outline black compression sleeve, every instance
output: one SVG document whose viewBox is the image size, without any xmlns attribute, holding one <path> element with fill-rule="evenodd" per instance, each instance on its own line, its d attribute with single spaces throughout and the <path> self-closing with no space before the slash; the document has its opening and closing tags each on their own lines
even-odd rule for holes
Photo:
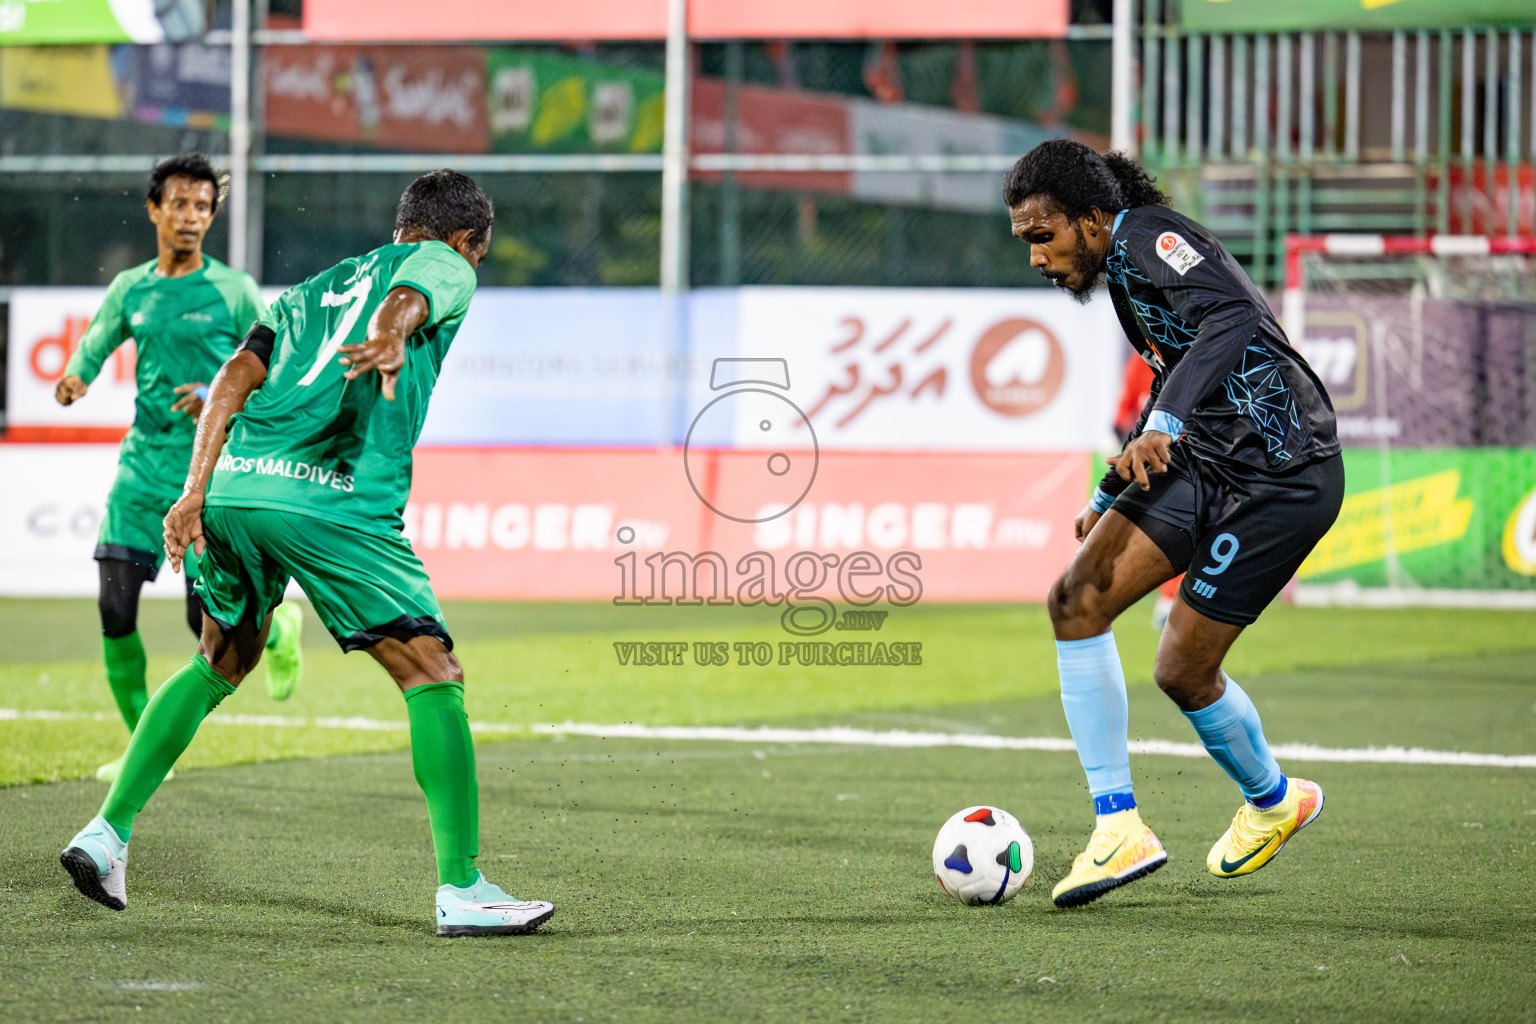
<svg viewBox="0 0 1536 1024">
<path fill-rule="evenodd" d="M 270 364 L 276 337 L 275 332 L 269 327 L 261 323 L 257 323 L 252 326 L 236 351 L 249 351 L 260 359 L 264 367 L 270 368 Z"/>
</svg>

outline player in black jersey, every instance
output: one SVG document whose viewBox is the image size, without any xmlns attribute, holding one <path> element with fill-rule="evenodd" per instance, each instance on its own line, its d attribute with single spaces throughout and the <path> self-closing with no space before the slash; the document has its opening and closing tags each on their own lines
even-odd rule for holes
<svg viewBox="0 0 1536 1024">
<path fill-rule="evenodd" d="M 1095 800 L 1096 826 L 1087 848 L 1052 894 L 1058 906 L 1078 906 L 1162 866 L 1168 854 L 1135 809 L 1127 750 L 1127 704 L 1123 673 L 1110 627 L 1121 612 L 1178 573 L 1187 573 L 1159 644 L 1154 678 L 1190 720 L 1208 752 L 1242 789 L 1246 801 L 1208 856 L 1208 869 L 1221 878 L 1247 874 L 1267 864 L 1295 832 L 1316 818 L 1324 798 L 1315 782 L 1285 777 L 1267 745 L 1255 707 L 1220 665 L 1238 635 L 1277 595 L 1335 519 L 1343 496 L 1344 476 L 1332 407 L 1321 382 L 1289 342 L 1259 291 L 1223 246 L 1199 224 L 1168 208 L 1168 199 L 1139 165 L 1121 154 L 1101 155 L 1077 142 L 1056 139 L 1032 150 L 1006 174 L 1004 193 L 1014 235 L 1029 245 L 1032 266 L 1082 302 L 1105 280 L 1123 329 L 1156 378 L 1136 429 L 1075 524 L 1082 548 L 1050 592 L 1049 609 L 1056 637 L 1064 707 Z"/>
</svg>

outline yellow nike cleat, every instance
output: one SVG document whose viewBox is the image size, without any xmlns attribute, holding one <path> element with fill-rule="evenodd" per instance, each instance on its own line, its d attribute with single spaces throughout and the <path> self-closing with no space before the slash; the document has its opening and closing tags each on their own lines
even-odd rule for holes
<svg viewBox="0 0 1536 1024">
<path fill-rule="evenodd" d="M 1069 908 L 1089 903 L 1113 889 L 1151 873 L 1166 863 L 1167 855 L 1162 845 L 1150 828 L 1143 824 L 1136 809 L 1132 808 L 1103 817 L 1092 835 L 1086 850 L 1075 858 L 1071 872 L 1053 888 L 1052 898 L 1058 907 Z"/>
<path fill-rule="evenodd" d="M 1292 836 L 1318 817 L 1324 804 L 1323 792 L 1317 784 L 1307 780 L 1290 778 L 1285 798 L 1272 808 L 1261 810 L 1246 802 L 1238 811 L 1227 831 L 1210 850 L 1207 860 L 1208 871 L 1219 877 L 1235 877 L 1257 871 L 1273 859 Z"/>
</svg>

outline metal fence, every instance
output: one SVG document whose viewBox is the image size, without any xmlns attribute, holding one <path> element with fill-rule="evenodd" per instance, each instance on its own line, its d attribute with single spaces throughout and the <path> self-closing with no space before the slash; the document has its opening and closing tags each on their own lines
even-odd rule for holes
<svg viewBox="0 0 1536 1024">
<path fill-rule="evenodd" d="M 1455 232 L 1530 235 L 1536 198 L 1529 175 L 1536 152 L 1536 11 L 1532 28 L 1483 28 L 1369 34 L 1327 31 L 1262 35 L 1186 35 L 1166 20 L 1172 13 L 1165 0 L 1143 0 L 1138 101 L 1142 156 L 1180 181 L 1179 187 L 1262 283 L 1279 284 L 1286 234 L 1345 230 L 1413 234 Z"/>
<path fill-rule="evenodd" d="M 236 2 L 234 29 L 208 33 L 203 44 L 231 46 L 232 108 L 227 127 L 194 130 L 0 110 L 0 284 L 103 284 L 142 248 L 141 182 L 158 155 L 198 147 L 232 171 L 232 198 L 209 245 L 269 283 L 288 283 L 373 243 L 388 229 L 394 202 L 409 176 L 449 164 L 476 175 L 498 203 L 497 239 L 481 276 L 488 283 L 511 285 L 685 285 L 791 284 L 1027 286 L 1042 283 L 1007 234 L 1006 212 L 994 201 L 1000 175 L 1020 154 L 1003 148 L 961 153 L 936 141 L 928 153 L 782 152 L 769 154 L 697 151 L 675 139 L 664 153 L 386 152 L 352 144 L 269 136 L 261 107 L 262 60 L 270 48 L 310 46 L 299 32 L 251 30 Z M 1017 72 L 1067 61 L 1077 67 L 1080 123 L 1057 122 L 1054 133 L 1103 131 L 1108 121 L 1107 31 L 1076 28 L 1069 42 L 1021 41 L 980 44 L 981 88 L 995 116 L 1028 117 L 1029 105 L 1010 93 Z M 984 210 L 913 198 L 893 199 L 833 194 L 812 182 L 830 173 L 891 181 L 942 176 L 989 197 Z M 858 89 L 870 44 L 801 44 L 800 86 L 817 96 Z M 761 85 L 765 43 L 686 43 L 672 48 L 726 87 Z M 903 43 L 901 60 L 913 98 L 931 106 L 945 102 L 957 50 L 954 42 Z M 618 59 L 660 75 L 666 50 L 655 43 L 597 47 L 591 57 Z"/>
<path fill-rule="evenodd" d="M 667 45 L 631 46 L 625 57 L 668 73 L 668 142 L 662 153 L 422 153 L 349 151 L 345 145 L 290 144 L 266 135 L 258 83 L 269 47 L 309 45 L 301 32 L 252 30 L 250 3 L 235 2 L 231 30 L 208 33 L 204 43 L 229 47 L 232 90 L 227 130 L 174 130 L 76 121 L 61 135 L 55 118 L 0 111 L 5 138 L 0 153 L 0 283 L 96 283 L 122 266 L 92 253 L 138 236 L 132 206 L 155 154 L 182 148 L 208 148 L 232 173 L 233 199 L 221 226 L 231 262 L 273 282 L 291 281 L 374 241 L 387 226 L 389 207 L 408 175 L 450 164 L 485 178 L 501 212 L 501 239 L 485 270 L 488 283 L 542 285 L 724 285 L 761 283 L 1020 286 L 1039 283 L 1008 239 L 1002 211 L 834 195 L 794 184 L 829 173 L 896 178 L 941 175 L 991 190 L 1018 151 L 970 151 L 934 142 L 934 152 L 874 153 L 700 151 L 683 136 L 688 80 L 696 64 L 732 84 L 753 66 L 741 44 L 695 44 L 677 34 Z M 1529 233 L 1536 229 L 1536 103 L 1536 30 L 1479 28 L 1367 35 L 1327 31 L 1265 35 L 1187 35 L 1178 30 L 1172 0 L 1114 0 L 1121 31 L 1077 24 L 1063 43 L 991 43 L 990 57 L 1009 82 L 1030 83 L 1067 51 L 1082 94 L 1077 123 L 1054 122 L 1049 131 L 1092 139 L 1107 128 L 1162 175 L 1180 207 L 1207 221 L 1263 285 L 1279 284 L 1285 235 L 1326 231 Z M 923 102 L 942 102 L 951 44 L 903 44 L 913 80 L 931 78 Z M 815 63 L 844 86 L 861 81 L 862 44 L 820 44 Z"/>
</svg>

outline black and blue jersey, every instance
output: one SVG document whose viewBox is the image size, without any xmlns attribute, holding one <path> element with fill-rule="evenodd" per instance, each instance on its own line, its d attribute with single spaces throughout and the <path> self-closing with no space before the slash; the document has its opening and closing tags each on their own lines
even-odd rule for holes
<svg viewBox="0 0 1536 1024">
<path fill-rule="evenodd" d="M 1340 452 L 1334 412 L 1322 382 L 1289 342 L 1262 295 L 1222 244 L 1196 222 L 1166 207 L 1149 205 L 1120 212 L 1114 223 L 1106 265 L 1107 286 L 1120 321 L 1133 346 L 1155 372 L 1151 396 L 1131 437 L 1149 428 L 1177 437 L 1189 455 L 1266 475 L 1283 474 Z M 1095 503 L 1102 508 L 1127 485 L 1111 470 L 1105 477 Z"/>
</svg>

